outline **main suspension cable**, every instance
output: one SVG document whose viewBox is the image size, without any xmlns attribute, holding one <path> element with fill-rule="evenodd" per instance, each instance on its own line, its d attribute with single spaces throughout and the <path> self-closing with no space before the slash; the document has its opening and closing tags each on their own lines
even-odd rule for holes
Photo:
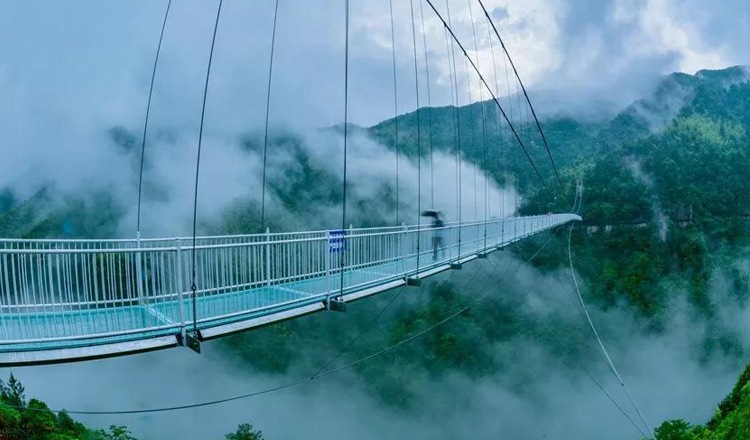
<svg viewBox="0 0 750 440">
<path fill-rule="evenodd" d="M 481 0 L 477 0 L 481 7 L 487 19 L 491 25 L 508 59 L 519 82 L 534 119 L 556 176 L 557 181 L 561 192 L 565 197 L 566 195 L 560 176 L 543 130 L 532 103 L 529 97 L 526 89 L 522 82 L 521 78 L 509 53 L 490 15 Z"/>
<path fill-rule="evenodd" d="M 137 239 L 140 239 L 141 222 L 142 193 L 145 157 L 145 152 L 150 112 L 157 68 L 168 18 L 171 8 L 172 0 L 168 0 L 167 6 L 165 12 L 156 53 L 153 66 L 151 77 L 143 131 L 142 139 L 140 163 L 137 208 L 137 222 L 136 233 Z"/>
<path fill-rule="evenodd" d="M 197 288 L 196 281 L 197 277 L 196 270 L 197 225 L 197 217 L 198 195 L 201 156 L 204 122 L 207 96 L 216 37 L 222 8 L 223 0 L 219 0 L 215 21 L 206 74 L 203 97 L 196 162 L 193 215 L 191 265 L 192 269 L 191 274 L 192 311 L 193 319 L 193 332 L 196 336 L 198 332 L 197 323 Z"/>
<path fill-rule="evenodd" d="M 502 112 L 503 116 L 514 135 L 517 142 L 522 149 L 526 157 L 538 178 L 544 187 L 547 188 L 547 185 L 533 160 L 529 154 L 524 144 L 515 128 L 508 117 L 494 93 L 492 91 L 485 79 L 475 64 L 468 55 L 468 53 L 450 26 L 448 22 L 446 22 L 431 0 L 426 0 L 434 12 L 444 25 L 471 65 L 479 77 L 481 81 L 492 97 L 497 107 Z"/>
<path fill-rule="evenodd" d="M 261 218 L 261 232 L 265 232 L 265 209 L 266 187 L 267 163 L 268 137 L 272 79 L 274 57 L 276 36 L 279 0 L 276 0 L 275 3 L 271 42 L 269 66 L 265 119 L 264 139 L 263 158 L 262 189 Z"/>
</svg>

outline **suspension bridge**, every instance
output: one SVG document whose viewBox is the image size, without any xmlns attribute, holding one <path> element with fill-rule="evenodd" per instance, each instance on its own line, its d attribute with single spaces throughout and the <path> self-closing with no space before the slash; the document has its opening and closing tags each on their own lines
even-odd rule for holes
<svg viewBox="0 0 750 440">
<path fill-rule="evenodd" d="M 209 339 L 331 308 L 410 283 L 417 284 L 421 279 L 461 265 L 536 233 L 581 219 L 573 214 L 535 216 L 448 224 L 440 229 L 412 226 L 213 237 L 199 237 L 194 251 L 189 238 L 125 240 L 0 240 L 0 333 L 0 365 L 35 364 L 94 358 L 177 346 L 183 342 L 187 332 L 197 325 L 200 339 Z M 418 250 L 417 242 L 429 243 L 436 235 L 443 238 L 435 259 L 433 248 Z M 197 262 L 197 295 L 193 297 L 190 287 L 192 252 Z"/>
<path fill-rule="evenodd" d="M 272 233 L 265 226 L 268 125 L 279 0 L 275 2 L 266 105 L 261 215 L 262 233 L 243 235 L 201 237 L 197 236 L 198 194 L 203 127 L 216 34 L 220 21 L 223 0 L 218 1 L 205 80 L 196 165 L 192 237 L 141 239 L 141 202 L 149 116 L 161 46 L 173 1 L 168 0 L 153 68 L 143 132 L 138 193 L 137 238 L 104 240 L 0 239 L 0 365 L 29 365 L 98 358 L 186 345 L 199 352 L 202 341 L 323 310 L 344 310 L 346 303 L 404 285 L 419 285 L 422 279 L 488 255 L 526 237 L 581 219 L 577 214 L 551 214 L 517 217 L 505 213 L 490 219 L 487 182 L 484 191 L 484 219 L 462 220 L 462 158 L 456 54 L 464 54 L 469 100 L 471 104 L 470 67 L 480 82 L 480 102 L 486 90 L 495 106 L 495 128 L 500 132 L 503 121 L 509 127 L 499 139 L 519 146 L 544 188 L 548 187 L 528 150 L 532 143 L 530 131 L 517 128 L 524 122 L 528 128 L 533 115 L 561 192 L 566 196 L 544 134 L 516 69 L 485 6 L 479 2 L 485 14 L 489 40 L 498 39 L 517 80 L 517 118 L 515 123 L 506 64 L 506 77 L 510 114 L 500 104 L 496 65 L 494 90 L 452 28 L 448 1 L 444 17 L 431 0 L 425 0 L 445 31 L 454 115 L 453 128 L 456 158 L 457 222 L 428 227 L 421 224 L 356 229 L 347 224 L 347 171 L 349 31 L 349 5 L 345 1 L 345 61 L 343 145 L 343 207 L 341 227 L 336 230 Z M 429 138 L 423 140 L 419 92 L 419 74 L 414 2 L 410 0 L 416 96 L 417 219 L 422 211 L 422 160 L 428 146 L 431 168 L 433 151 L 430 89 L 423 7 L 419 1 L 428 92 L 427 123 Z M 399 186 L 399 131 L 394 39 L 394 91 L 397 206 Z M 481 137 L 484 167 L 488 161 L 488 116 L 481 106 Z M 470 143 L 474 143 L 475 118 L 472 111 Z M 529 108 L 521 115 L 521 89 Z M 434 207 L 433 172 L 430 168 L 431 203 Z M 476 29 L 472 15 L 473 41 L 478 52 Z M 391 33 L 393 37 L 393 5 L 390 1 Z"/>
<path fill-rule="evenodd" d="M 348 303 L 392 289 L 420 285 L 423 279 L 467 264 L 533 235 L 578 221 L 583 185 L 578 183 L 571 213 L 518 216 L 518 198 L 512 210 L 502 208 L 508 200 L 499 199 L 499 214 L 491 217 L 487 178 L 483 194 L 484 218 L 479 220 L 476 173 L 474 177 L 474 221 L 462 220 L 463 143 L 476 147 L 475 130 L 479 133 L 482 168 L 486 171 L 491 160 L 497 161 L 502 182 L 518 182 L 518 175 L 510 176 L 506 158 L 507 145 L 517 146 L 539 182 L 538 191 L 556 191 L 547 184 L 531 150 L 535 146 L 549 162 L 561 200 L 568 198 L 546 138 L 524 84 L 492 18 L 482 0 L 466 0 L 475 54 L 471 56 L 452 25 L 450 0 L 438 9 L 436 0 L 409 0 L 415 90 L 417 190 L 416 219 L 422 215 L 422 162 L 429 158 L 430 206 L 435 208 L 434 191 L 432 101 L 424 10 L 430 11 L 444 31 L 448 78 L 453 118 L 449 125 L 456 161 L 456 222 L 406 225 L 399 221 L 399 159 L 401 152 L 393 0 L 389 0 L 393 69 L 395 180 L 396 220 L 392 226 L 355 228 L 347 223 L 347 156 L 349 93 L 349 0 L 343 0 L 345 43 L 344 62 L 342 222 L 339 229 L 296 232 L 271 232 L 266 226 L 267 161 L 274 54 L 280 0 L 274 0 L 262 157 L 263 169 L 260 213 L 261 233 L 225 236 L 197 236 L 200 162 L 206 106 L 216 37 L 224 0 L 218 0 L 206 73 L 195 166 L 192 236 L 141 239 L 141 211 L 149 117 L 160 54 L 173 0 L 167 0 L 151 77 L 142 135 L 135 239 L 0 239 L 0 366 L 36 365 L 85 360 L 184 346 L 200 352 L 200 342 L 321 311 L 344 312 Z M 141 414 L 204 407 L 253 397 L 297 385 L 355 366 L 434 330 L 483 300 L 491 292 L 482 292 L 456 311 L 397 342 L 342 366 L 331 366 L 364 332 L 358 334 L 315 374 L 270 388 L 202 402 L 148 408 L 107 410 L 70 410 L 68 414 Z M 571 227 L 568 239 L 568 261 L 578 301 L 573 303 L 585 318 L 611 373 L 625 392 L 642 426 L 636 422 L 589 372 L 592 381 L 643 437 L 653 438 L 654 434 L 608 353 L 587 310 L 573 268 Z M 467 106 L 473 103 L 470 73 L 479 79 L 479 102 L 489 104 L 495 112 L 488 114 L 484 104 L 478 119 L 470 106 L 469 139 L 465 139 L 461 127 L 459 81 L 456 54 L 465 60 Z M 491 56 L 494 85 L 480 67 L 479 47 L 472 5 L 475 1 L 483 12 Z M 428 107 L 421 108 L 416 16 L 420 20 Z M 505 91 L 500 87 L 494 43 L 498 41 L 505 70 Z M 391 304 L 396 295 L 366 327 L 366 332 Z M 552 238 L 553 234 L 526 262 L 530 262 Z M 495 127 L 494 141 L 487 135 Z M 422 123 L 428 134 L 423 140 Z"/>
</svg>

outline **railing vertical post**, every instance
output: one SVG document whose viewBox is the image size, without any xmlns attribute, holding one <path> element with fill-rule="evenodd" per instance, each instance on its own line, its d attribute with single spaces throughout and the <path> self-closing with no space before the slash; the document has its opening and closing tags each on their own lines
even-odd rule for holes
<svg viewBox="0 0 750 440">
<path fill-rule="evenodd" d="M 402 222 L 402 230 L 400 243 L 400 251 L 402 255 L 403 274 L 406 275 L 408 272 L 408 255 L 407 251 L 408 247 L 407 242 L 408 241 L 407 228 L 404 222 Z"/>
<path fill-rule="evenodd" d="M 505 227 L 507 224 L 507 218 L 503 218 L 501 222 L 501 237 L 500 241 L 504 246 L 505 240 Z"/>
<path fill-rule="evenodd" d="M 345 257 L 347 265 L 352 267 L 352 270 L 356 265 L 361 254 L 361 248 L 354 252 L 355 248 L 358 244 L 361 246 L 361 241 L 354 239 L 353 234 L 353 225 L 349 224 L 349 233 L 345 236 L 347 241 L 346 245 L 351 244 L 351 249 L 346 249 Z"/>
<path fill-rule="evenodd" d="M 487 249 L 487 208 L 485 208 L 484 221 L 484 250 L 486 253 Z"/>
<path fill-rule="evenodd" d="M 331 290 L 330 264 L 331 256 L 331 244 L 330 240 L 331 235 L 328 229 L 325 236 L 326 237 L 324 249 L 325 259 L 325 287 L 326 297 L 329 298 Z"/>
<path fill-rule="evenodd" d="M 266 286 L 270 289 L 271 281 L 271 262 L 270 253 L 271 249 L 270 238 L 270 228 L 266 228 L 265 236 L 266 244 L 265 248 L 266 248 L 265 256 L 266 264 Z"/>
<path fill-rule="evenodd" d="M 139 230 L 136 235 L 136 245 L 137 249 L 136 254 L 136 279 L 137 283 L 136 290 L 137 288 L 138 302 L 140 306 L 144 303 L 143 292 L 143 268 L 142 263 L 141 242 L 141 236 Z"/>
<path fill-rule="evenodd" d="M 182 257 L 181 240 L 178 238 L 175 239 L 176 253 L 176 282 L 177 294 L 179 305 L 179 311 L 180 329 L 181 341 L 184 346 L 186 339 L 185 314 L 183 293 L 184 295 L 184 281 L 182 273 Z"/>
</svg>

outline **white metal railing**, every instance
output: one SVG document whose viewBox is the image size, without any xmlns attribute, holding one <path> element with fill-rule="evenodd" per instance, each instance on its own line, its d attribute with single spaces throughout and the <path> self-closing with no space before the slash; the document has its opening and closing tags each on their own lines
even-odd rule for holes
<svg viewBox="0 0 750 440">
<path fill-rule="evenodd" d="M 214 326 L 310 303 L 402 278 L 497 247 L 549 228 L 581 218 L 572 214 L 545 215 L 447 224 L 438 229 L 420 225 L 323 231 L 201 237 L 196 240 L 195 256 L 196 296 L 192 296 L 192 238 L 99 240 L 26 240 L 0 239 L 0 351 L 27 350 L 66 347 L 78 341 L 101 343 L 182 332 L 193 325 L 193 301 L 199 329 Z"/>
</svg>

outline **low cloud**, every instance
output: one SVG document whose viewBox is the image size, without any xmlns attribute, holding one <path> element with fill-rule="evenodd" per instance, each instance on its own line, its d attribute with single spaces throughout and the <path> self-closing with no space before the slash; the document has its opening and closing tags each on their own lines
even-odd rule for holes
<svg viewBox="0 0 750 440">
<path fill-rule="evenodd" d="M 641 438 L 577 365 L 565 365 L 553 351 L 556 344 L 569 344 L 576 334 L 589 331 L 565 296 L 572 293 L 567 270 L 545 274 L 520 263 L 508 254 L 493 254 L 493 263 L 476 262 L 451 278 L 462 289 L 493 289 L 501 304 L 541 324 L 552 319 L 560 323 L 557 340 L 540 344 L 520 334 L 512 334 L 485 350 L 513 353 L 512 360 L 500 373 L 473 378 L 455 371 L 436 378 L 420 374 L 410 378 L 409 390 L 418 390 L 420 406 L 406 410 L 384 405 L 352 370 L 286 390 L 226 404 L 186 411 L 126 416 L 84 416 L 78 418 L 95 427 L 126 423 L 143 440 L 175 438 L 200 440 L 219 438 L 239 423 L 252 422 L 271 439 L 300 438 L 334 440 L 406 437 L 415 439 L 494 438 L 501 436 L 523 440 L 541 438 L 612 439 Z M 200 356 L 182 348 L 115 359 L 63 365 L 12 369 L 27 386 L 28 394 L 44 398 L 52 407 L 85 410 L 155 407 L 209 400 L 272 387 L 310 374 L 295 366 L 289 376 L 261 374 L 235 362 L 218 342 L 207 342 Z M 622 375 L 650 423 L 657 424 L 666 419 L 681 418 L 701 424 L 711 416 L 716 403 L 728 393 L 744 361 L 734 353 L 703 350 L 714 325 L 696 316 L 688 304 L 676 298 L 668 308 L 663 332 L 655 333 L 627 306 L 605 310 L 589 305 L 592 315 Z M 583 362 L 635 419 L 622 390 L 593 350 Z M 720 312 L 741 344 L 748 347 L 750 332 L 740 326 L 732 327 L 731 322 L 747 322 L 749 310 L 718 296 L 715 304 L 728 304 Z M 306 318 L 311 326 L 351 319 L 348 315 L 319 314 Z M 386 295 L 352 306 L 376 311 L 387 299 Z M 409 295 L 418 302 L 426 300 L 425 292 L 412 291 Z M 510 268 L 512 275 L 497 285 L 500 275 Z M 725 291 L 716 280 L 715 295 Z M 584 339 L 593 346 L 593 340 L 587 332 Z M 336 413 L 336 422 L 324 422 Z M 409 351 L 409 343 L 398 350 Z"/>
</svg>

